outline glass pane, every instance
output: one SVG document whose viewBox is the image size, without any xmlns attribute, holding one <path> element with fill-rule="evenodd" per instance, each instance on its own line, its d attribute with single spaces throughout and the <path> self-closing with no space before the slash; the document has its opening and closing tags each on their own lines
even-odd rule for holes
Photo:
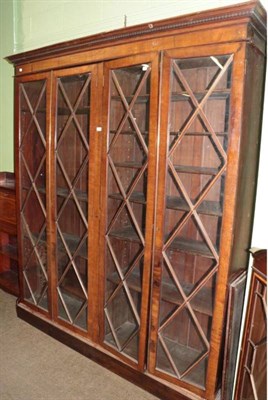
<svg viewBox="0 0 268 400">
<path fill-rule="evenodd" d="M 106 258 L 105 331 L 105 343 L 112 347 L 117 351 L 137 361 L 138 357 L 141 305 L 141 298 L 146 210 L 148 147 L 150 76 L 151 65 L 137 65 L 110 71 L 110 101 L 108 149 L 107 205 Z"/>
<path fill-rule="evenodd" d="M 232 56 L 222 56 L 172 60 L 170 77 L 169 138 L 168 166 L 166 180 L 166 194 L 164 216 L 163 256 L 157 355 L 157 368 L 184 381 L 188 382 L 205 389 L 207 361 L 209 352 L 212 321 L 219 255 L 219 246 L 222 218 L 222 207 L 225 181 L 226 153 L 228 143 L 230 86 L 232 67 Z"/>
<path fill-rule="evenodd" d="M 21 210 L 23 261 L 24 293 L 24 299 L 37 306 L 46 310 L 48 309 L 47 291 L 48 287 L 47 276 L 47 258 L 46 235 L 46 177 L 46 80 L 40 80 L 31 82 L 21 83 L 19 88 L 20 136 L 19 151 L 21 176 L 20 186 L 22 203 L 21 204 Z"/>
<path fill-rule="evenodd" d="M 88 254 L 88 170 L 90 107 L 91 74 L 82 74 L 57 78 L 57 114 L 56 125 L 57 129 L 56 158 L 57 216 L 57 255 L 58 277 L 57 285 L 58 297 L 58 307 L 59 317 L 74 326 L 87 330 L 88 286 L 87 266 Z"/>
</svg>

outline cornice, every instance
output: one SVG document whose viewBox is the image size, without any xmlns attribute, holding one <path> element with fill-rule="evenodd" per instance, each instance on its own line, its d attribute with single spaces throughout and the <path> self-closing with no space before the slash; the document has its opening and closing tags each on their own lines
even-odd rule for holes
<svg viewBox="0 0 268 400">
<path fill-rule="evenodd" d="M 187 29 L 191 30 L 200 28 L 204 25 L 225 23 L 229 21 L 233 24 L 243 20 L 246 24 L 251 23 L 253 27 L 257 30 L 262 37 L 266 37 L 266 12 L 259 1 L 250 1 L 245 3 L 237 4 L 231 7 L 223 7 L 211 10 L 176 17 L 120 29 L 63 42 L 6 57 L 6 60 L 15 65 L 51 58 L 68 54 L 76 53 L 90 49 L 105 47 L 110 44 L 113 45 L 128 41 L 143 40 L 149 38 L 167 35 L 173 32 L 179 33 L 181 31 Z"/>
</svg>

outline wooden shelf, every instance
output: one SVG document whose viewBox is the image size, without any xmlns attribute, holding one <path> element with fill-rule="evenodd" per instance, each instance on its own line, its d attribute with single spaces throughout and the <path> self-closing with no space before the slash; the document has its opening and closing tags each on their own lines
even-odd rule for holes
<svg viewBox="0 0 268 400">
<path fill-rule="evenodd" d="M 78 200 L 86 202 L 88 201 L 88 197 L 87 192 L 80 190 L 74 190 L 74 192 Z M 57 196 L 65 198 L 69 195 L 70 192 L 69 189 L 58 187 L 56 192 Z M 44 187 L 39 187 L 37 189 L 39 193 L 46 194 L 46 188 Z M 30 189 L 31 188 L 23 187 L 23 190 L 29 191 Z"/>
<path fill-rule="evenodd" d="M 141 243 L 141 241 L 135 229 L 131 226 L 129 226 L 109 232 L 108 236 L 113 238 L 120 239 L 120 240 L 134 242 Z"/>
<path fill-rule="evenodd" d="M 137 326 L 131 322 L 127 321 L 115 329 L 116 334 L 119 342 L 122 347 L 123 347 L 127 340 L 136 329 L 137 331 Z M 137 359 L 138 339 L 138 334 L 135 335 L 135 336 L 126 347 L 121 350 L 124 353 L 131 357 L 132 357 L 136 360 Z M 117 349 L 112 333 L 110 333 L 105 335 L 105 343 Z"/>
<path fill-rule="evenodd" d="M 208 136 L 208 137 L 212 136 L 212 133 L 210 132 L 186 132 L 185 134 L 186 138 L 188 136 Z M 229 133 L 230 132 L 215 132 L 216 136 L 219 137 L 227 137 Z M 177 131 L 171 131 L 169 132 L 170 136 L 180 136 L 181 132 Z"/>
<path fill-rule="evenodd" d="M 63 233 L 63 236 L 70 251 L 73 254 L 77 247 L 81 239 L 77 236 L 65 233 Z M 87 246 L 84 245 L 88 242 L 86 240 L 84 243 L 77 254 L 78 255 L 83 258 L 87 259 Z M 59 259 L 66 254 L 65 246 L 61 243 L 58 247 L 58 255 Z M 42 246 L 46 247 L 46 242 L 45 238 L 41 238 L 36 246 L 37 246 L 37 250 L 40 246 Z M 37 239 L 37 235 L 32 234 L 36 241 Z M 60 237 L 59 235 L 59 240 L 61 241 Z M 29 240 L 27 236 L 27 240 Z"/>
<path fill-rule="evenodd" d="M 57 282 L 57 284 L 62 294 L 63 294 L 67 297 L 68 297 L 70 302 L 73 300 L 75 303 L 79 301 L 80 302 L 85 300 L 85 296 L 84 294 L 81 286 L 77 286 L 78 280 L 75 286 L 74 283 L 73 278 L 68 277 L 70 278 L 65 277 L 63 281 L 59 286 Z M 82 282 L 83 280 L 83 275 L 79 274 L 81 275 Z M 87 289 L 87 285 L 84 286 L 86 286 L 85 288 Z M 75 274 L 75 272 L 72 273 Z"/>
<path fill-rule="evenodd" d="M 222 216 L 222 208 L 219 202 L 203 200 L 202 202 L 197 209 L 197 212 L 201 214 L 217 216 Z M 183 199 L 176 196 L 167 196 L 166 201 L 166 206 L 169 210 L 170 209 L 185 211 L 190 211 L 190 209 L 186 201 Z"/>
<path fill-rule="evenodd" d="M 30 115 L 34 115 L 39 113 L 40 114 L 44 114 L 48 111 L 47 110 L 46 108 L 39 108 L 33 112 L 30 112 L 32 111 L 28 108 L 21 108 L 21 112 L 24 113 L 29 113 Z"/>
<path fill-rule="evenodd" d="M 74 192 L 78 200 L 86 202 L 88 201 L 88 196 L 87 192 L 80 190 L 74 190 Z M 62 188 L 58 187 L 60 188 L 57 188 L 57 193 L 56 191 L 57 196 L 66 198 L 69 194 L 70 193 L 69 189 Z"/>
<path fill-rule="evenodd" d="M 144 94 L 146 95 L 141 95 L 137 96 L 135 103 L 135 104 L 142 103 L 147 103 L 150 99 L 150 95 L 148 94 Z M 121 96 L 116 95 L 112 95 L 111 98 L 111 100 L 119 101 L 123 101 L 122 100 Z M 134 97 L 134 95 L 130 95 L 132 96 L 124 96 L 127 101 L 129 105 Z"/>
<path fill-rule="evenodd" d="M 198 166 L 194 166 L 178 165 L 174 165 L 174 167 L 177 172 L 194 174 L 207 175 L 215 175 L 219 172 L 219 168 L 215 168 Z"/>
<path fill-rule="evenodd" d="M 143 192 L 133 192 L 129 198 L 129 201 L 134 202 L 132 203 L 146 204 L 146 201 L 145 196 Z M 109 193 L 109 198 L 119 200 L 123 200 L 123 196 L 119 193 L 111 193 L 110 195 Z"/>
<path fill-rule="evenodd" d="M 134 130 L 129 130 L 125 131 L 120 131 L 120 135 L 137 135 L 137 132 Z M 150 133 L 148 131 L 144 131 L 140 133 L 143 135 L 146 136 Z M 114 130 L 110 130 L 110 134 L 114 134 L 113 135 L 117 133 L 118 132 Z"/>
<path fill-rule="evenodd" d="M 142 277 L 133 271 L 132 272 L 127 278 L 126 281 L 129 288 L 139 293 L 141 292 L 142 282 Z M 107 276 L 107 280 L 112 283 L 118 285 L 121 281 L 121 280 L 117 272 L 114 272 L 114 273 Z M 124 275 L 126 272 L 127 271 L 123 271 Z"/>
<path fill-rule="evenodd" d="M 88 115 L 90 108 L 90 106 L 83 106 L 85 107 L 80 107 L 75 111 L 75 115 Z M 63 107 L 59 107 L 58 109 L 57 107 L 57 115 L 71 115 L 71 110 L 68 108 Z"/>
<path fill-rule="evenodd" d="M 58 109 L 57 107 L 57 116 L 64 115 L 71 115 L 72 111 L 68 108 L 63 107 L 59 107 Z M 45 114 L 47 112 L 46 108 L 38 108 L 33 114 L 30 109 L 21 109 L 21 112 L 26 113 L 33 115 L 37 113 Z M 80 107 L 75 111 L 75 115 L 83 114 L 86 115 L 89 113 L 90 107 L 88 106 L 84 106 L 86 107 Z"/>
<path fill-rule="evenodd" d="M 133 161 L 129 161 L 127 162 L 114 162 L 115 167 L 123 168 L 136 169 L 141 169 L 143 165 L 141 162 Z"/>
<path fill-rule="evenodd" d="M 207 246 L 207 245 L 202 242 L 194 240 L 176 237 L 170 245 L 168 249 L 176 250 L 185 253 L 204 257 L 209 258 L 214 258 L 213 254 L 211 252 Z"/>
<path fill-rule="evenodd" d="M 210 95 L 207 100 L 215 100 L 213 99 L 225 100 L 229 98 L 231 92 L 230 89 L 222 89 L 217 90 L 214 90 Z M 171 101 L 191 101 L 191 98 L 188 92 L 183 92 L 181 93 L 172 93 L 171 96 Z M 198 101 L 202 100 L 204 96 L 208 93 L 208 89 L 204 91 L 200 92 L 195 92 L 193 93 L 195 97 Z"/>
<path fill-rule="evenodd" d="M 81 239 L 81 238 L 71 234 L 63 233 L 63 236 L 71 253 L 73 254 L 77 248 L 78 245 Z M 87 249 L 87 244 L 86 246 L 87 240 L 85 240 L 82 246 L 77 254 L 78 255 L 83 258 L 87 259 L 88 258 Z M 59 247 L 59 253 L 63 253 L 66 254 L 65 246 L 61 245 Z"/>
<path fill-rule="evenodd" d="M 199 359 L 202 353 L 205 352 L 205 344 L 203 351 L 199 351 L 193 348 L 179 343 L 163 335 L 161 335 L 169 351 L 176 366 L 178 367 L 179 371 L 183 372 L 198 359 Z M 189 373 L 190 378 L 186 376 L 183 380 L 191 382 L 203 388 L 205 381 L 205 374 L 206 368 L 203 368 L 197 372 Z M 157 369 L 166 373 L 173 375 L 175 375 L 174 371 L 166 356 L 162 352 L 162 356 L 160 358 L 160 352 L 158 352 L 158 358 Z"/>
<path fill-rule="evenodd" d="M 75 314 L 85 300 L 85 298 L 81 298 L 81 296 L 77 296 L 77 291 L 76 293 L 75 288 L 71 287 L 65 288 L 67 287 L 61 287 L 60 290 L 63 297 L 68 310 L 71 316 L 75 315 Z M 60 300 L 59 314 L 59 318 L 60 318 L 69 323 L 71 323 L 68 318 L 65 311 L 63 306 Z M 81 328 L 85 330 L 87 330 L 87 318 L 84 318 L 80 324 L 76 323 L 74 323 L 75 326 L 79 326 Z M 81 318 L 78 318 L 79 321 L 81 321 Z"/>
<path fill-rule="evenodd" d="M 206 315 L 211 316 L 213 315 L 213 302 L 212 289 L 206 287 L 202 287 L 198 292 L 189 302 L 193 310 Z M 163 281 L 162 284 L 161 299 L 172 304 L 180 305 L 182 304 L 182 300 L 176 287 L 172 282 Z M 188 297 L 195 286 L 192 284 L 182 282 L 181 285 L 186 296 Z"/>
<path fill-rule="evenodd" d="M 214 257 L 207 245 L 200 241 L 190 239 L 180 238 L 175 238 L 171 244 L 170 243 L 169 249 L 185 253 L 204 257 L 213 259 Z M 122 240 L 127 241 L 141 243 L 141 241 L 135 229 L 131 225 L 126 227 L 109 232 L 108 236 L 111 237 Z"/>
<path fill-rule="evenodd" d="M 213 302 L 212 289 L 206 287 L 202 287 L 198 292 L 190 301 L 191 306 L 193 310 L 212 317 L 213 311 Z M 163 301 L 173 304 L 180 305 L 182 304 L 182 299 L 174 283 L 163 279 L 161 289 L 161 297 Z M 141 293 L 142 281 L 142 277 L 137 274 L 133 271 L 126 280 L 128 287 L 132 290 Z M 186 296 L 188 297 L 192 291 L 195 286 L 192 284 L 181 282 L 181 285 Z M 114 284 L 118 285 L 121 281 L 117 272 L 115 272 L 112 274 L 107 276 L 107 280 Z"/>
</svg>

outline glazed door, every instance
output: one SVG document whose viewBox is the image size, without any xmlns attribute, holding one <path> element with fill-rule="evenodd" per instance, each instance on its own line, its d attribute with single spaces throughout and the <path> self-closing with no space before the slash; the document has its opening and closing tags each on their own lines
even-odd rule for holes
<svg viewBox="0 0 268 400">
<path fill-rule="evenodd" d="M 48 106 L 50 91 L 50 79 L 48 74 L 41 74 L 33 77 L 17 81 L 16 90 L 18 91 L 17 118 L 18 123 L 17 130 L 19 132 L 17 145 L 18 149 L 17 161 L 19 174 L 18 185 L 18 198 L 20 217 L 18 222 L 21 240 L 19 240 L 20 245 L 19 250 L 22 268 L 21 276 L 22 294 L 23 299 L 34 307 L 47 312 L 49 307 L 48 298 L 48 290 L 47 231 L 48 227 L 47 223 L 46 182 L 47 167 L 46 166 L 47 157 L 46 153 L 47 149 L 49 127 L 47 122 Z"/>
<path fill-rule="evenodd" d="M 107 63 L 105 65 L 104 94 L 105 92 L 104 113 L 107 117 L 107 134 L 103 149 L 103 164 L 104 168 L 102 181 L 103 187 L 103 213 L 102 237 L 104 241 L 105 252 L 102 287 L 104 302 L 101 310 L 103 323 L 101 335 L 103 345 L 120 357 L 137 368 L 143 369 L 146 349 L 146 329 L 148 313 L 148 306 L 149 286 L 153 224 L 153 210 L 155 187 L 156 145 L 158 73 L 158 57 L 153 54 L 144 56 L 134 57 Z"/>
<path fill-rule="evenodd" d="M 95 159 L 98 148 L 98 140 L 95 126 L 97 108 L 97 98 L 102 96 L 98 92 L 98 69 L 96 65 L 86 67 L 76 68 L 55 73 L 54 82 L 54 90 L 56 94 L 54 107 L 55 111 L 54 131 L 55 133 L 52 157 L 55 161 L 53 174 L 55 178 L 55 190 L 51 190 L 51 197 L 55 206 L 55 211 L 52 217 L 56 246 L 54 274 L 52 282 L 53 288 L 53 315 L 62 324 L 85 333 L 89 330 L 90 321 L 94 319 L 92 303 L 89 299 L 92 286 L 94 290 L 97 269 L 92 252 L 95 246 L 92 242 L 96 239 L 89 234 L 93 220 L 93 200 L 98 190 L 99 177 L 95 174 L 95 166 L 100 161 Z M 95 226 L 95 235 L 99 234 Z M 89 334 L 92 335 L 92 326 Z M 93 189 L 95 194 L 91 194 Z"/>
<path fill-rule="evenodd" d="M 211 344 L 213 322 L 216 288 L 218 280 L 219 257 L 225 185 L 230 122 L 230 104 L 233 61 L 233 54 L 224 52 L 207 54 L 207 48 L 198 58 L 195 53 L 185 58 L 186 51 L 171 51 L 164 54 L 162 85 L 163 90 L 159 171 L 159 179 L 156 228 L 156 248 L 154 264 L 154 279 L 149 370 L 155 374 L 190 389 L 201 395 L 206 388 L 206 381 Z"/>
</svg>

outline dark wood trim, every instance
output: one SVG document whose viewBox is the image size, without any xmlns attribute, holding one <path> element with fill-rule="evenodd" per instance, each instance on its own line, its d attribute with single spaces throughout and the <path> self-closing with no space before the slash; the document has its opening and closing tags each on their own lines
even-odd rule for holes
<svg viewBox="0 0 268 400">
<path fill-rule="evenodd" d="M 256 310 L 256 296 L 258 296 L 258 286 L 262 285 L 262 290 L 266 292 L 267 288 L 267 249 L 262 249 L 258 250 L 250 249 L 253 259 L 252 274 L 250 279 L 250 283 L 248 299 L 248 303 L 246 309 L 245 324 L 243 328 L 243 335 L 239 358 L 237 377 L 235 390 L 233 398 L 236 400 L 241 400 L 243 393 L 247 391 L 248 386 L 244 378 L 246 373 L 250 373 L 251 378 L 257 376 L 259 380 L 260 371 L 262 373 L 262 377 L 258 384 L 258 388 L 256 388 L 256 398 L 266 398 L 264 391 L 261 390 L 265 388 L 265 381 L 267 374 L 267 363 L 259 365 L 259 364 L 252 360 L 256 360 L 255 355 L 251 361 L 249 348 L 255 349 L 253 330 L 252 331 L 254 325 L 254 332 L 258 331 L 266 333 L 266 325 L 265 318 L 267 321 L 267 314 L 265 309 L 263 308 L 264 312 L 263 319 L 260 319 L 260 315 Z M 267 386 L 265 391 L 267 392 Z"/>
<path fill-rule="evenodd" d="M 19 295 L 18 280 L 18 262 L 16 238 L 17 234 L 16 215 L 15 179 L 15 174 L 10 172 L 1 172 L 0 173 L 0 288 L 13 295 L 17 296 Z"/>
<path fill-rule="evenodd" d="M 253 259 L 254 257 L 254 263 L 252 267 L 253 271 L 255 271 L 255 273 L 261 275 L 259 276 L 266 280 L 267 278 L 267 249 L 261 249 L 255 252 L 251 251 L 250 251 L 252 254 Z"/>
<path fill-rule="evenodd" d="M 0 172 L 0 184 L 1 190 L 10 190 L 14 191 L 15 189 L 15 174 L 12 172 Z"/>
<path fill-rule="evenodd" d="M 86 50 L 117 44 L 127 41 L 135 41 L 138 39 L 146 39 L 165 35 L 191 27 L 194 29 L 198 28 L 205 24 L 224 23 L 225 21 L 236 23 L 246 18 L 264 37 L 266 30 L 266 12 L 258 1 L 253 0 L 246 3 L 240 3 L 230 7 L 223 7 L 212 10 L 208 10 L 172 18 L 152 22 L 114 30 L 110 32 L 101 33 L 44 47 L 40 49 L 12 55 L 5 57 L 7 61 L 15 65 L 56 57 L 68 54 L 68 55 Z"/>
<path fill-rule="evenodd" d="M 34 314 L 32 311 L 28 310 L 26 306 L 18 302 L 16 308 L 18 317 L 69 347 L 111 371 L 126 379 L 136 385 L 158 397 L 162 400 L 184 400 L 195 399 L 194 395 L 187 392 L 188 396 L 174 390 L 172 387 L 168 387 L 150 376 L 139 371 L 133 369 L 128 365 L 106 353 L 95 347 L 89 342 L 77 337 L 70 332 L 65 331 L 60 327 L 54 325 L 51 321 L 47 320 L 42 316 Z"/>
</svg>

